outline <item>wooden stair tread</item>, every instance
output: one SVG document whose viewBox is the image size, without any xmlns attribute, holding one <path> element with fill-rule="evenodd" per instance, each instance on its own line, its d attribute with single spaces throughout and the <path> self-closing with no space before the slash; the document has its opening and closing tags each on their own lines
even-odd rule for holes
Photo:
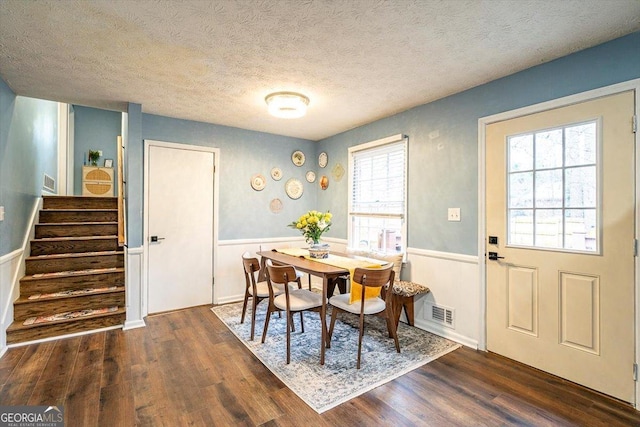
<svg viewBox="0 0 640 427">
<path fill-rule="evenodd" d="M 30 299 L 29 296 L 22 296 L 13 302 L 15 305 L 26 304 L 31 304 L 48 301 L 52 301 L 64 299 L 75 298 L 97 295 L 103 295 L 117 293 L 121 293 L 125 291 L 125 286 L 114 286 L 109 288 L 101 289 L 102 288 L 95 289 L 90 292 L 85 292 L 74 294 L 63 295 L 49 296 L 43 296 L 39 298 Z"/>
<path fill-rule="evenodd" d="M 117 212 L 117 209 L 105 208 L 71 208 L 67 209 L 55 208 L 45 208 L 47 209 L 42 209 L 42 211 L 51 212 L 62 212 L 66 213 L 71 212 L 86 212 L 88 211 L 93 212 Z"/>
<path fill-rule="evenodd" d="M 121 251 L 100 251 L 96 252 L 90 252 L 72 253 L 56 254 L 52 254 L 32 256 L 25 259 L 28 261 L 32 260 L 55 259 L 74 258 L 89 257 L 98 256 L 119 255 L 124 253 Z"/>
<path fill-rule="evenodd" d="M 104 317 L 117 316 L 126 313 L 126 307 L 118 307 L 117 311 L 102 313 L 92 314 L 80 317 L 73 317 L 75 318 L 57 320 L 46 322 L 36 323 L 29 325 L 24 325 L 22 321 L 14 321 L 7 329 L 7 335 L 11 332 L 50 326 L 53 325 L 58 325 L 68 323 L 81 322 L 90 319 L 94 319 Z"/>
<path fill-rule="evenodd" d="M 22 281 L 31 281 L 55 278 L 71 277 L 87 275 L 96 275 L 106 273 L 117 273 L 121 272 L 124 273 L 124 267 L 111 267 L 109 268 L 92 269 L 80 270 L 74 270 L 50 273 L 39 273 L 32 275 L 23 276 Z"/>
<path fill-rule="evenodd" d="M 76 240 L 90 241 L 91 240 L 107 240 L 116 239 L 119 237 L 115 234 L 111 235 L 105 236 L 86 236 L 54 237 L 43 237 L 36 239 L 30 240 L 33 242 L 70 242 Z"/>
<path fill-rule="evenodd" d="M 44 223 L 40 223 L 36 225 L 39 226 L 48 226 L 46 227 L 55 226 L 76 226 L 99 225 L 118 225 L 117 221 L 108 221 L 106 222 L 64 222 Z"/>
</svg>

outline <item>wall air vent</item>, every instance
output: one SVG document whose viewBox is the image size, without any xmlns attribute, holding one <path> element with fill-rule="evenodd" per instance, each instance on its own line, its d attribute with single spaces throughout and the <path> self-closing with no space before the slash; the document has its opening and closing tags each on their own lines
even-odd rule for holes
<svg viewBox="0 0 640 427">
<path fill-rule="evenodd" d="M 455 310 L 451 308 L 443 306 L 432 304 L 427 303 L 425 313 L 426 320 L 446 326 L 451 328 L 455 328 L 455 323 L 454 319 L 455 315 Z"/>
<path fill-rule="evenodd" d="M 56 192 L 55 185 L 55 179 L 52 177 L 46 174 L 44 174 L 43 187 L 43 189 L 48 191 L 49 192 L 54 193 Z"/>
</svg>

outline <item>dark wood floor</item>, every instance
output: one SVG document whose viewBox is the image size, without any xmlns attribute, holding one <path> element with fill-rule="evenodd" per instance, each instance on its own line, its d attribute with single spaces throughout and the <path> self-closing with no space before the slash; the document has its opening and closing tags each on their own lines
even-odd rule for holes
<svg viewBox="0 0 640 427">
<path fill-rule="evenodd" d="M 517 425 L 546 426 L 640 426 L 640 413 L 626 405 L 565 381 L 494 355 L 463 348 L 448 354 L 395 380 L 320 415 L 306 405 L 252 355 L 229 331 L 206 306 L 192 309 L 147 318 L 147 328 L 126 331 L 116 330 L 79 337 L 10 349 L 0 361 L 0 405 L 64 405 L 66 426 L 130 426 L 134 425 L 173 426 L 202 425 L 213 426 L 482 426 Z"/>
</svg>

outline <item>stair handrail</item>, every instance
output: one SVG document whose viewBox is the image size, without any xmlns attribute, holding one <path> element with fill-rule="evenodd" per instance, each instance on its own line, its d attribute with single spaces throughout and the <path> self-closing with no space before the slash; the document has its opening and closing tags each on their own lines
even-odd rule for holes
<svg viewBox="0 0 640 427">
<path fill-rule="evenodd" d="M 126 219 L 125 212 L 124 187 L 124 167 L 123 163 L 124 155 L 124 148 L 122 136 L 117 136 L 117 158 L 118 194 L 118 245 L 121 247 L 126 244 L 125 227 L 125 223 Z"/>
</svg>

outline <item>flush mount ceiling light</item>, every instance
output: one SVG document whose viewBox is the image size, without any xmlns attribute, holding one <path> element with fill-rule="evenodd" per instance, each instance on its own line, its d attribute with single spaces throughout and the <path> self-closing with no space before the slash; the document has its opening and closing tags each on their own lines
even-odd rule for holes
<svg viewBox="0 0 640 427">
<path fill-rule="evenodd" d="M 293 92 L 277 92 L 266 96 L 265 101 L 268 106 L 268 110 L 271 115 L 281 118 L 298 118 L 304 116 L 310 99 L 301 94 Z"/>
</svg>

